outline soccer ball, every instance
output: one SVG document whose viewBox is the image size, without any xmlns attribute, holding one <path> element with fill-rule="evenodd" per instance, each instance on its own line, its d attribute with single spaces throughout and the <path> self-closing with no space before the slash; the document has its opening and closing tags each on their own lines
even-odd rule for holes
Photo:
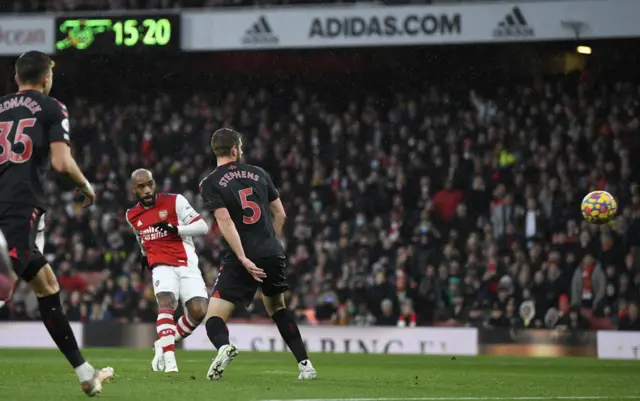
<svg viewBox="0 0 640 401">
<path fill-rule="evenodd" d="M 595 191 L 590 193 L 582 200 L 581 209 L 583 217 L 587 222 L 594 224 L 601 224 L 608 223 L 616 215 L 617 209 L 617 203 L 612 195 L 605 191 Z"/>
</svg>

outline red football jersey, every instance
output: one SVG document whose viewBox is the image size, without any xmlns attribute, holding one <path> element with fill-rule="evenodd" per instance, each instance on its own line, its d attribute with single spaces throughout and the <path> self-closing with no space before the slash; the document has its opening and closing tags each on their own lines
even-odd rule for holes
<svg viewBox="0 0 640 401">
<path fill-rule="evenodd" d="M 157 265 L 198 267 L 198 260 L 192 238 L 188 236 L 183 237 L 178 234 L 161 232 L 152 226 L 155 224 L 164 221 L 176 226 L 188 225 L 201 219 L 199 215 L 182 195 L 176 194 L 158 193 L 155 204 L 151 207 L 144 207 L 140 203 L 126 212 L 126 218 L 135 233 L 151 268 Z"/>
</svg>

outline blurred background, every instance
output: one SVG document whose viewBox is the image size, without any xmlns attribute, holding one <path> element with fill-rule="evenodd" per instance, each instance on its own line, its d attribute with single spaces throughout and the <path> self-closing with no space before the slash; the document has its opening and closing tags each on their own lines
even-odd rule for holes
<svg viewBox="0 0 640 401">
<path fill-rule="evenodd" d="M 0 85 L 5 93 L 15 91 L 13 64 L 22 51 L 37 49 L 52 54 L 56 63 L 53 95 L 69 107 L 72 123 L 72 142 L 81 167 L 98 191 L 99 201 L 89 210 L 82 209 L 69 184 L 51 175 L 44 252 L 59 276 L 68 317 L 79 322 L 155 322 L 156 308 L 149 273 L 140 269 L 138 246 L 123 213 L 135 203 L 126 183 L 132 170 L 142 167 L 152 170 L 161 190 L 183 194 L 213 227 L 207 236 L 195 239 L 205 281 L 212 287 L 219 268 L 220 234 L 196 191 L 198 183 L 216 164 L 208 144 L 214 130 L 229 126 L 243 133 L 247 162 L 263 166 L 274 178 L 289 217 L 286 227 L 290 308 L 302 324 L 357 326 L 454 326 L 484 328 L 530 328 L 569 331 L 589 329 L 640 330 L 637 308 L 640 292 L 640 168 L 630 158 L 640 151 L 639 27 L 632 18 L 640 12 L 640 4 L 632 0 L 539 1 L 534 3 L 443 0 L 428 1 L 336 2 L 239 0 L 8 0 L 0 8 Z M 618 199 L 619 213 L 612 225 L 592 226 L 581 220 L 580 202 L 589 190 L 607 190 Z M 0 311 L 0 319 L 14 321 L 39 319 L 36 297 L 21 282 L 9 306 Z M 236 322 L 267 322 L 267 314 L 258 297 L 247 310 L 237 310 Z"/>
</svg>

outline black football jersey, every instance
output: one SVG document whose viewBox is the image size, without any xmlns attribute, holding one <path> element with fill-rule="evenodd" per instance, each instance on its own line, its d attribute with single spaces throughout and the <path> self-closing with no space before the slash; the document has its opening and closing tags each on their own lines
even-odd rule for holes
<svg viewBox="0 0 640 401">
<path fill-rule="evenodd" d="M 49 144 L 58 141 L 69 142 L 69 122 L 67 109 L 63 104 L 55 99 L 36 91 L 30 90 L 11 94 L 0 98 L 0 203 L 18 203 L 46 209 L 46 200 L 43 183 L 45 174 L 49 165 Z"/>
<path fill-rule="evenodd" d="M 278 198 L 279 194 L 270 177 L 262 168 L 248 164 L 233 162 L 218 167 L 200 183 L 200 191 L 207 207 L 212 211 L 221 208 L 227 208 L 239 234 L 246 256 L 250 259 L 282 255 L 284 251 L 282 245 L 275 235 L 270 209 L 270 203 Z M 223 238 L 222 242 L 225 252 L 224 260 L 233 260 L 237 259 Z"/>
</svg>

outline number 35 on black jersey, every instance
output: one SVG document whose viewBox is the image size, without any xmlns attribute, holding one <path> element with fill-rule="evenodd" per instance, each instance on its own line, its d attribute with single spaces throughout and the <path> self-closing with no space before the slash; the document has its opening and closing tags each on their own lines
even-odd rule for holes
<svg viewBox="0 0 640 401">
<path fill-rule="evenodd" d="M 66 106 L 55 99 L 36 91 L 29 90 L 8 95 L 0 98 L 0 203 L 17 203 L 36 207 L 42 210 L 46 210 L 46 200 L 43 186 L 44 176 L 49 164 L 49 143 L 62 141 L 69 142 L 69 116 Z"/>
</svg>

